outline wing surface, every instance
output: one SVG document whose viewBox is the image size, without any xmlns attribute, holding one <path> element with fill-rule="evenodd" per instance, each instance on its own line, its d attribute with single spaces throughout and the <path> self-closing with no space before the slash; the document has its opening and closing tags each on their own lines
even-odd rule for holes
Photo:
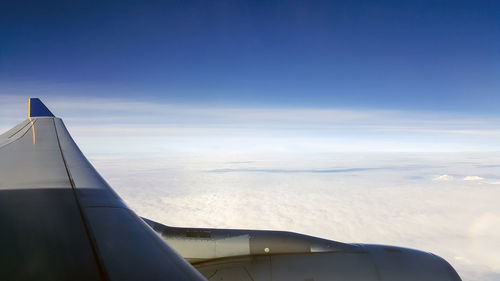
<svg viewBox="0 0 500 281">
<path fill-rule="evenodd" d="M 153 230 L 131 211 L 92 166 L 74 142 L 61 119 L 56 117 L 37 99 L 29 99 L 29 118 L 0 136 L 0 280 L 207 280 L 156 235 Z"/>
</svg>

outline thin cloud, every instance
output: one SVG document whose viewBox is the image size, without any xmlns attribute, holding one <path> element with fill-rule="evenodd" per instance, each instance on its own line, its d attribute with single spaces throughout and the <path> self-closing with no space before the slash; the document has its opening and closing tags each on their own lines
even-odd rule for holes
<svg viewBox="0 0 500 281">
<path fill-rule="evenodd" d="M 382 169 L 383 168 L 347 168 L 345 169 L 298 169 L 300 170 L 294 169 L 218 169 L 210 170 L 207 172 L 218 173 L 232 173 L 236 172 L 239 173 L 270 173 L 347 173 L 365 171 L 371 170 Z"/>
<path fill-rule="evenodd" d="M 467 176 L 462 179 L 465 181 L 477 181 L 484 180 L 484 178 L 483 177 L 475 176 Z"/>
<path fill-rule="evenodd" d="M 198 104 L 177 104 L 136 100 L 101 98 L 67 98 L 60 96 L 49 96 L 44 100 L 56 115 L 63 117 L 69 129 L 86 151 L 97 152 L 116 149 L 116 144 L 112 139 L 119 136 L 123 143 L 132 144 L 131 149 L 139 151 L 145 142 L 157 141 L 157 152 L 166 151 L 172 148 L 188 151 L 227 149 L 245 151 L 296 151 L 319 152 L 350 151 L 495 151 L 500 150 L 500 119 L 433 112 L 406 112 L 394 110 L 358 109 L 331 109 L 290 107 L 286 108 L 275 107 L 209 106 Z M 2 107 L 0 114 L 0 128 L 8 129 L 26 117 L 26 100 L 12 96 L 0 96 Z"/>
<path fill-rule="evenodd" d="M 448 175 L 444 174 L 446 175 L 442 175 L 436 176 L 434 179 L 433 177 L 433 181 L 451 181 L 455 178 L 452 176 Z"/>
</svg>

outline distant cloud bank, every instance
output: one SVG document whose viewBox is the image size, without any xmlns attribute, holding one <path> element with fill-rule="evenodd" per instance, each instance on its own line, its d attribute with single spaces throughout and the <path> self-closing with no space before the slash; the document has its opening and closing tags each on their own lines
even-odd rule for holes
<svg viewBox="0 0 500 281">
<path fill-rule="evenodd" d="M 449 175 L 441 175 L 436 177 L 432 180 L 437 181 L 450 181 L 454 179 L 454 177 Z"/>
<path fill-rule="evenodd" d="M 195 104 L 173 104 L 158 102 L 103 98 L 82 98 L 55 96 L 49 96 L 43 99 L 56 115 L 63 117 L 70 131 L 86 151 L 115 153 L 122 151 L 122 147 L 116 146 L 116 139 L 131 152 L 143 152 L 158 153 L 173 151 L 195 152 L 200 151 L 238 151 L 256 152 L 260 151 L 279 152 L 341 152 L 414 151 L 429 152 L 452 151 L 500 151 L 500 118 L 463 115 L 454 113 L 434 112 L 407 112 L 395 110 L 360 109 L 338 109 L 287 107 L 223 106 Z M 13 96 L 0 95 L 1 108 L 0 115 L 0 129 L 8 129 L 26 117 L 26 99 Z"/>
<path fill-rule="evenodd" d="M 463 180 L 468 181 L 476 181 L 483 180 L 484 178 L 477 176 L 467 176 L 463 178 Z"/>
</svg>

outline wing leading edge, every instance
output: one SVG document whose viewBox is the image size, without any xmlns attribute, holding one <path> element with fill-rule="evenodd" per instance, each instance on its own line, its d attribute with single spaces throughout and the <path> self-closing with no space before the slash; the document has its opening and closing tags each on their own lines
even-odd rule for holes
<svg viewBox="0 0 500 281">
<path fill-rule="evenodd" d="M 207 280 L 156 235 L 152 229 L 130 210 L 92 166 L 74 142 L 61 119 L 56 117 L 39 99 L 30 99 L 28 119 L 0 136 L 0 246 L 0 279 L 5 280 Z"/>
</svg>

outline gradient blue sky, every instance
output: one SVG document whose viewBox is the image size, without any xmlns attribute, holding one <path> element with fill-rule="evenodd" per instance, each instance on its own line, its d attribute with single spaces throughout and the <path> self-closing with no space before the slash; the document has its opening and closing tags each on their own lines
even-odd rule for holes
<svg viewBox="0 0 500 281">
<path fill-rule="evenodd" d="M 38 91 L 41 96 L 53 94 L 74 96 L 119 97 L 162 102 L 262 106 L 342 108 L 461 112 L 497 116 L 500 103 L 500 1 L 478 1 L 436 0 L 432 1 L 11 1 L 0 3 L 0 92 L 12 95 L 32 95 Z"/>
</svg>

